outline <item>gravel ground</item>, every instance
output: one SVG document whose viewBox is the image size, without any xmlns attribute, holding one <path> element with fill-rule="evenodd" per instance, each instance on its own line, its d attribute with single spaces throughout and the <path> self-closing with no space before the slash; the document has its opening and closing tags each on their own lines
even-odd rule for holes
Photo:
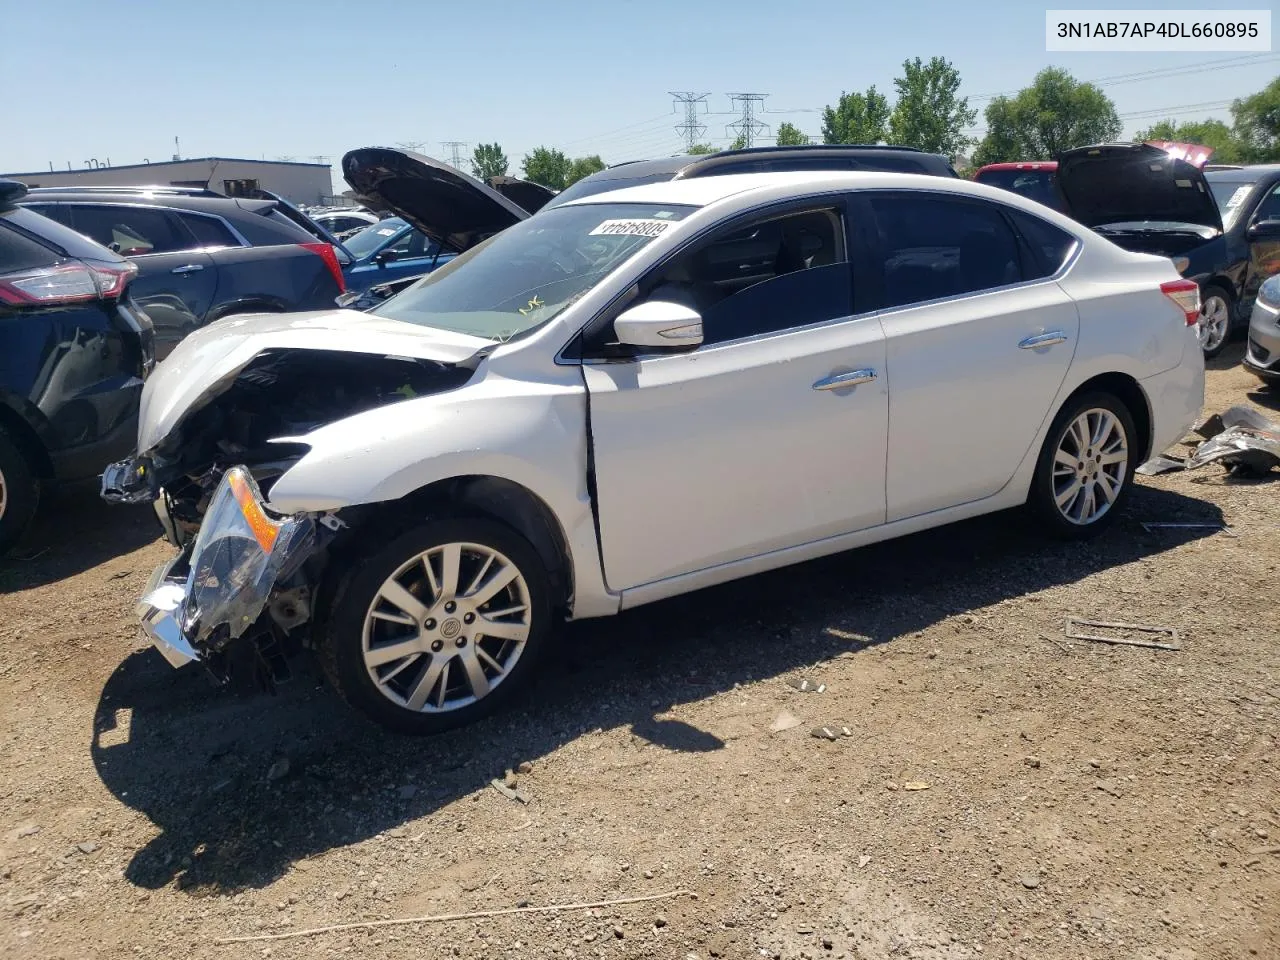
<svg viewBox="0 0 1280 960">
<path fill-rule="evenodd" d="M 1089 546 L 1044 543 L 1013 515 L 983 518 L 566 629 L 530 695 L 497 718 L 429 741 L 398 738 L 369 727 L 305 670 L 272 698 L 216 691 L 197 670 L 174 671 L 137 640 L 130 609 L 151 568 L 168 554 L 146 510 L 100 506 L 91 491 L 63 494 L 21 560 L 0 565 L 0 955 L 29 958 L 601 957 L 1104 958 L 1185 960 L 1280 956 L 1280 645 L 1277 641 L 1280 479 L 1232 483 L 1215 469 L 1144 479 L 1116 528 Z M 1180 651 L 1120 647 L 1063 639 L 1067 616 L 1168 625 L 1181 634 Z M 288 939 L 218 943 L 333 924 L 642 897 L 680 892 L 666 899 L 582 909 L 376 927 Z M 1210 372 L 1209 412 L 1239 401 L 1280 409 L 1234 362 L 1238 349 Z M 1230 529 L 1143 530 L 1147 519 L 1229 524 Z M 526 803 L 490 786 L 494 778 L 516 784 Z"/>
</svg>

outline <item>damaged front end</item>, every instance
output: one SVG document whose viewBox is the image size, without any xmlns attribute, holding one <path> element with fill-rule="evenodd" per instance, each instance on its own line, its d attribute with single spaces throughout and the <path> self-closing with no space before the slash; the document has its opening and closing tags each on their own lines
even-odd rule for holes
<svg viewBox="0 0 1280 960">
<path fill-rule="evenodd" d="M 306 560 L 323 544 L 325 528 L 314 515 L 274 516 L 265 505 L 259 487 L 247 469 L 238 465 L 227 470 L 214 492 L 197 536 L 179 555 L 157 568 L 135 610 L 144 633 L 175 668 L 199 660 L 221 680 L 230 679 L 236 659 L 247 660 L 256 676 L 268 686 L 283 675 L 284 651 L 281 642 L 289 629 L 308 618 L 310 588 L 305 575 L 299 576 Z"/>
</svg>

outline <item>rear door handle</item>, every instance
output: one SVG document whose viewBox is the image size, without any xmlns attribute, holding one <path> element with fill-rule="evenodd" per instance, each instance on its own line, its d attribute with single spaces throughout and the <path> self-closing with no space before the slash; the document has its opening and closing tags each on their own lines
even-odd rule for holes
<svg viewBox="0 0 1280 960">
<path fill-rule="evenodd" d="M 174 268 L 171 272 L 172 274 L 183 275 L 198 271 L 203 270 L 203 264 L 189 264 Z"/>
<path fill-rule="evenodd" d="M 813 383 L 813 390 L 830 390 L 854 386 L 876 380 L 876 370 L 870 369 L 861 369 L 841 374 L 835 374 Z"/>
<path fill-rule="evenodd" d="M 1028 337 L 1019 342 L 1018 346 L 1022 349 L 1034 349 L 1056 345 L 1067 341 L 1067 336 L 1062 331 L 1055 331 L 1034 336 Z"/>
</svg>

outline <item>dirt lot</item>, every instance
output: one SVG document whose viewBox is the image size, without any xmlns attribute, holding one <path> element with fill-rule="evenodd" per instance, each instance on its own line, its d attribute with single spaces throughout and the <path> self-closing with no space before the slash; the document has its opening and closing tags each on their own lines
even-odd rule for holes
<svg viewBox="0 0 1280 960">
<path fill-rule="evenodd" d="M 620 957 L 1223 958 L 1280 956 L 1280 649 L 1279 632 L 1280 480 L 1230 483 L 1216 469 L 1144 480 L 1116 529 L 1091 546 L 1045 544 L 1008 516 L 981 519 L 568 629 L 532 695 L 501 716 L 445 738 L 407 741 L 372 730 L 306 672 L 271 699 L 215 691 L 198 670 L 173 671 L 137 639 L 129 611 L 150 569 L 167 554 L 146 511 L 100 506 L 91 494 L 64 495 L 23 559 L 0 567 L 0 955 L 16 957 Z M 327 924 L 649 896 L 684 889 L 674 898 L 600 908 L 355 930 L 294 939 L 218 944 L 219 938 L 290 932 Z M 1062 641 L 1066 616 L 1167 624 L 1183 634 L 1179 652 Z M 1224 362 L 1210 374 L 1209 411 L 1242 401 L 1280 408 L 1245 372 Z M 1147 533 L 1141 520 L 1228 523 L 1235 535 L 1200 528 Z M 504 797 L 489 781 L 525 764 L 515 777 L 527 804 Z M 833 742 L 810 735 L 821 724 L 850 728 Z M 826 689 L 803 693 L 787 683 L 804 677 Z M 797 724 L 771 731 L 784 710 Z"/>
</svg>

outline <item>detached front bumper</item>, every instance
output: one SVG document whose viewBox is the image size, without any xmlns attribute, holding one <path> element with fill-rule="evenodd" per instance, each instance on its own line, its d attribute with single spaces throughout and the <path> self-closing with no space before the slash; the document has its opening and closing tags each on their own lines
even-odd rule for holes
<svg viewBox="0 0 1280 960">
<path fill-rule="evenodd" d="M 294 573 L 316 546 L 316 526 L 310 515 L 275 517 L 268 510 L 249 471 L 238 466 L 227 470 L 213 496 L 194 542 L 173 559 L 157 567 L 135 609 L 141 631 L 173 666 L 179 667 L 196 660 L 206 661 L 225 650 L 232 642 L 249 633 L 262 616 L 278 584 Z"/>
</svg>

